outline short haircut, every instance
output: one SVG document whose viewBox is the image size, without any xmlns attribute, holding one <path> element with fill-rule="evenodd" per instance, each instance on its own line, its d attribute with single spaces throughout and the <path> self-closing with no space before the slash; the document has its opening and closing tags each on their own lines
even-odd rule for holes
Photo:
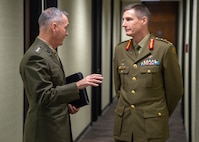
<svg viewBox="0 0 199 142">
<path fill-rule="evenodd" d="M 147 20 L 150 21 L 151 15 L 151 14 L 149 10 L 145 5 L 141 4 L 140 4 L 134 3 L 136 4 L 130 4 L 125 7 L 124 6 L 123 12 L 124 12 L 128 10 L 134 9 L 136 12 L 136 16 L 140 19 L 144 16 L 145 16 L 149 19 Z"/>
<path fill-rule="evenodd" d="M 38 21 L 39 27 L 44 26 L 48 26 L 52 21 L 56 21 L 59 22 L 64 14 L 67 18 L 68 17 L 68 13 L 65 11 L 63 11 L 57 8 L 53 7 L 52 7 L 50 8 L 49 8 L 43 11 L 39 17 Z"/>
</svg>

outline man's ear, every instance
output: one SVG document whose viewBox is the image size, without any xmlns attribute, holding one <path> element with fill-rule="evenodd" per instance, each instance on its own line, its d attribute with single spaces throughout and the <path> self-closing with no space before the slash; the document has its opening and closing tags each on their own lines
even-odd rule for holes
<svg viewBox="0 0 199 142">
<path fill-rule="evenodd" d="M 51 29 L 54 33 L 56 31 L 57 25 L 54 21 L 51 25 Z"/>
<path fill-rule="evenodd" d="M 148 23 L 148 20 L 146 16 L 143 16 L 142 18 L 142 22 L 144 25 Z"/>
</svg>

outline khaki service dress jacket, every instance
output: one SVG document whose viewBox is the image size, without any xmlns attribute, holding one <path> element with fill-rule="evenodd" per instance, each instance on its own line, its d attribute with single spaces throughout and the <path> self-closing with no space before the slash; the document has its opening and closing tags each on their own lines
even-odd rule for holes
<svg viewBox="0 0 199 142">
<path fill-rule="evenodd" d="M 65 85 L 65 76 L 63 68 L 60 62 L 52 51 L 45 42 L 37 38 L 36 39 L 29 49 L 28 49 L 23 58 L 20 65 L 20 71 L 21 77 L 23 81 L 24 86 L 26 95 L 29 103 L 29 107 L 26 118 L 25 122 L 24 135 L 24 142 L 71 142 L 69 118 L 69 114 L 67 104 L 74 100 L 79 99 L 79 91 L 75 83 Z"/>
<path fill-rule="evenodd" d="M 168 124 L 169 118 L 173 112 L 183 94 L 183 86 L 180 68 L 178 63 L 178 59 L 175 51 L 175 47 L 168 41 L 161 39 L 153 37 L 151 34 L 145 45 L 140 53 L 136 58 L 133 45 L 129 48 L 129 41 L 123 42 L 117 45 L 115 49 L 114 64 L 114 74 L 115 86 L 116 94 L 118 98 L 118 104 L 116 108 L 115 113 L 114 138 L 118 140 L 124 141 L 131 142 L 133 136 L 134 142 L 147 142 L 151 139 L 159 139 L 163 141 L 168 138 L 169 130 Z"/>
</svg>

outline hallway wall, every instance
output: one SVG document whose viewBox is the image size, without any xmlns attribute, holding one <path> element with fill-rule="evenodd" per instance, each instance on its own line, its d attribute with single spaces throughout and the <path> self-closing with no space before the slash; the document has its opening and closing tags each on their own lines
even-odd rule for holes
<svg viewBox="0 0 199 142">
<path fill-rule="evenodd" d="M 112 16 L 111 13 L 111 0 L 103 0 L 102 19 L 102 73 L 104 77 L 104 80 L 102 86 L 102 110 L 103 110 L 109 105 L 110 99 L 110 95 L 111 95 L 113 99 L 115 96 L 115 94 L 114 85 L 111 86 L 114 88 L 111 88 L 110 82 L 111 84 L 110 76 L 114 74 L 112 72 L 111 74 L 111 70 L 112 66 L 109 65 L 111 64 L 114 54 L 114 49 L 116 45 L 120 42 L 121 37 L 120 30 L 121 26 L 120 24 L 121 20 L 120 5 L 120 0 L 113 0 L 113 14 Z M 112 94 L 110 94 L 111 89 L 112 89 Z M 111 24 L 111 20 L 113 20 L 112 25 Z M 111 29 L 112 27 L 112 32 L 114 33 L 111 33 Z M 113 81 L 112 79 L 112 83 L 114 83 Z"/>
<path fill-rule="evenodd" d="M 111 0 L 103 0 L 102 3 L 102 73 L 104 77 L 105 81 L 103 81 L 102 88 L 102 110 L 108 105 L 110 100 L 109 101 L 110 91 L 110 68 L 111 70 L 110 62 L 111 46 L 110 48 L 111 42 L 111 26 Z"/>
<path fill-rule="evenodd" d="M 85 76 L 91 73 L 91 66 L 92 62 L 91 57 L 92 45 L 92 14 L 91 10 L 92 0 L 75 0 L 71 1 L 58 1 L 58 8 L 66 10 L 69 14 L 69 36 L 65 40 L 63 45 L 57 49 L 64 66 L 66 75 L 68 75 L 79 71 L 83 72 L 84 76 Z M 111 68 L 110 63 L 112 62 L 110 57 L 111 51 L 111 46 L 110 42 L 111 38 L 111 29 L 110 25 L 111 15 L 111 0 L 103 0 L 102 17 L 102 73 L 104 77 L 102 88 L 102 110 L 106 108 L 109 103 L 110 91 L 110 72 Z M 78 113 L 72 116 L 71 114 L 73 139 L 75 140 L 89 125 L 91 121 L 91 104 L 80 109 Z M 113 32 L 114 30 L 113 45 L 113 49 L 118 42 L 119 44 L 119 36 L 120 36 L 119 32 L 120 24 L 119 25 L 120 15 L 119 9 L 120 7 L 120 0 L 116 0 L 114 3 L 115 10 L 119 10 L 115 14 L 114 21 L 114 25 Z M 91 100 L 91 89 L 89 86 L 87 89 L 90 102 Z"/>
<path fill-rule="evenodd" d="M 113 45 L 112 50 L 112 61 L 113 63 L 114 50 L 117 44 L 121 42 L 121 11 L 120 13 L 121 5 L 120 0 L 114 0 L 113 19 L 113 43 L 112 47 Z M 116 96 L 114 84 L 114 79 L 112 79 L 113 85 L 112 91 L 113 93 L 113 97 L 115 97 Z M 113 77 L 113 73 L 112 71 L 112 75 Z M 112 67 L 113 69 L 113 64 Z"/>
<path fill-rule="evenodd" d="M 191 54 L 190 52 L 191 67 L 192 65 L 191 72 L 191 77 L 188 83 L 189 85 L 191 82 L 191 88 L 189 88 L 191 91 L 192 92 L 191 97 L 191 111 L 192 117 L 188 119 L 191 120 L 191 130 L 189 130 L 190 135 L 192 138 L 192 142 L 198 142 L 199 140 L 199 134 L 198 136 L 199 130 L 199 121 L 198 123 L 199 115 L 199 94 L 199 73 L 198 75 L 199 69 L 199 48 L 198 50 L 199 42 L 199 37 L 198 32 L 199 34 L 199 27 L 198 29 L 199 23 L 199 14 L 198 16 L 199 9 L 198 11 L 199 4 L 198 0 L 193 0 L 193 9 L 191 8 L 189 9 L 193 10 L 192 13 L 193 11 L 192 17 L 191 15 L 190 20 L 192 20 L 192 26 L 191 24 L 192 30 L 191 28 L 189 29 L 193 31 L 191 38 L 192 36 L 191 43 L 192 41 L 192 46 L 190 50 Z M 190 94 L 185 94 L 188 95 L 190 98 Z M 186 129 L 188 129 L 187 127 Z"/>
<path fill-rule="evenodd" d="M 19 64 L 24 52 L 23 38 L 23 0 L 17 0 L 13 1 L 5 0 L 1 0 L 0 5 L 0 59 L 0 109 L 0 142 L 22 142 L 23 128 L 23 85 L 19 73 Z M 199 22 L 199 9 L 198 11 L 199 4 L 197 0 L 193 0 L 193 15 L 189 15 L 190 1 L 186 0 L 187 11 L 186 28 L 186 33 L 182 33 L 182 18 L 185 16 L 180 8 L 179 27 L 179 43 L 178 43 L 181 54 L 179 55 L 179 59 L 184 61 L 184 67 L 185 71 L 184 75 L 185 83 L 185 128 L 188 136 L 191 136 L 192 140 L 191 142 L 195 142 L 199 141 L 199 122 L 197 121 L 199 118 L 199 76 L 198 72 L 199 68 L 199 48 L 198 50 L 199 42 L 198 30 Z M 58 52 L 63 63 L 66 75 L 69 75 L 75 72 L 81 71 L 85 76 L 91 73 L 92 55 L 91 56 L 92 46 L 92 0 L 58 0 L 58 8 L 65 10 L 69 13 L 69 20 L 70 24 L 69 29 L 69 35 L 65 40 L 63 46 L 58 48 Z M 111 52 L 114 52 L 114 47 L 121 41 L 128 39 L 125 34 L 121 29 L 121 22 L 122 20 L 120 16 L 120 0 L 114 0 L 113 44 L 112 51 L 110 50 L 111 46 L 110 42 L 110 21 L 110 4 L 111 0 L 103 0 L 102 47 L 102 73 L 105 78 L 102 87 L 102 110 L 109 104 L 110 80 L 110 71 L 111 67 L 109 64 L 111 61 L 109 56 Z M 74 140 L 91 124 L 91 104 L 80 109 L 80 111 L 76 114 L 71 116 L 72 122 L 72 131 Z M 190 45 L 190 37 L 192 37 L 192 47 L 191 52 L 181 53 L 186 43 Z M 90 101 L 91 99 L 91 89 L 89 86 L 87 89 Z M 186 36 L 185 42 L 182 45 L 182 35 Z M 191 106 L 191 116 L 189 115 L 189 106 Z M 190 30 L 193 30 L 193 35 L 189 35 Z M 193 20 L 193 25 L 190 25 L 190 20 Z M 191 58 L 191 69 L 189 68 Z M 191 89 L 192 94 L 188 94 Z M 190 124 L 192 129 L 189 130 Z M 191 98 L 191 102 L 189 102 L 190 96 Z"/>
<path fill-rule="evenodd" d="M 199 86 L 198 88 L 199 84 L 199 73 L 198 75 L 199 69 L 199 34 L 198 36 L 199 30 L 199 13 L 198 15 L 199 11 L 199 2 L 196 0 L 194 2 L 196 21 L 197 22 L 193 22 L 197 25 L 195 25 L 196 30 L 195 35 L 195 41 L 196 45 L 194 45 L 195 47 L 195 56 L 196 54 L 195 62 L 196 68 L 195 72 L 196 76 L 196 79 L 194 77 L 194 81 L 195 79 L 196 81 L 195 86 L 196 86 L 195 90 L 196 88 L 196 94 L 195 92 L 196 100 L 195 98 L 196 103 L 195 108 L 196 108 L 195 115 L 196 113 L 195 123 L 197 124 L 193 124 L 196 126 L 195 136 L 196 134 L 196 141 L 199 141 L 199 120 L 198 122 L 199 118 Z"/>
<path fill-rule="evenodd" d="M 67 76 L 76 72 L 82 72 L 84 76 L 91 74 L 91 62 L 92 64 L 91 55 L 91 48 L 92 50 L 91 43 L 92 43 L 91 38 L 92 31 L 91 26 L 91 0 L 75 0 L 71 1 L 69 0 L 67 1 L 58 1 L 58 8 L 65 10 L 69 13 L 69 35 L 65 40 L 62 46 L 58 48 L 58 53 L 62 61 L 64 68 L 66 76 Z M 80 108 L 79 112 L 71 116 L 73 139 L 75 140 L 91 122 L 91 105 L 87 105 L 87 106 Z M 91 100 L 91 87 L 88 87 L 87 90 L 89 98 L 90 102 Z"/>
<path fill-rule="evenodd" d="M 13 1 L 5 0 L 1 0 L 0 5 L 0 142 L 22 142 L 23 122 L 23 87 L 21 79 L 19 73 L 19 62 L 23 55 L 23 0 L 17 0 Z"/>
</svg>

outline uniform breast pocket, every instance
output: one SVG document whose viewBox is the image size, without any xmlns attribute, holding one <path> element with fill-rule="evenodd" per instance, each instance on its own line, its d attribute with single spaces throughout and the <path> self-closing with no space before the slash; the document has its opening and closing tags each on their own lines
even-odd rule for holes
<svg viewBox="0 0 199 142">
<path fill-rule="evenodd" d="M 144 66 L 140 68 L 141 78 L 142 79 L 144 83 L 143 82 L 143 87 L 152 87 L 154 83 L 153 81 L 156 80 L 153 78 L 155 78 L 159 71 L 159 66 Z"/>
<path fill-rule="evenodd" d="M 122 85 L 125 86 L 125 81 L 128 77 L 129 71 L 129 66 L 119 66 L 118 69 L 118 71 L 120 75 Z"/>
<path fill-rule="evenodd" d="M 64 77 L 63 73 L 60 68 L 53 68 L 51 71 L 51 78 L 54 86 L 61 85 L 65 84 L 64 83 L 64 79 L 63 81 Z"/>
</svg>

